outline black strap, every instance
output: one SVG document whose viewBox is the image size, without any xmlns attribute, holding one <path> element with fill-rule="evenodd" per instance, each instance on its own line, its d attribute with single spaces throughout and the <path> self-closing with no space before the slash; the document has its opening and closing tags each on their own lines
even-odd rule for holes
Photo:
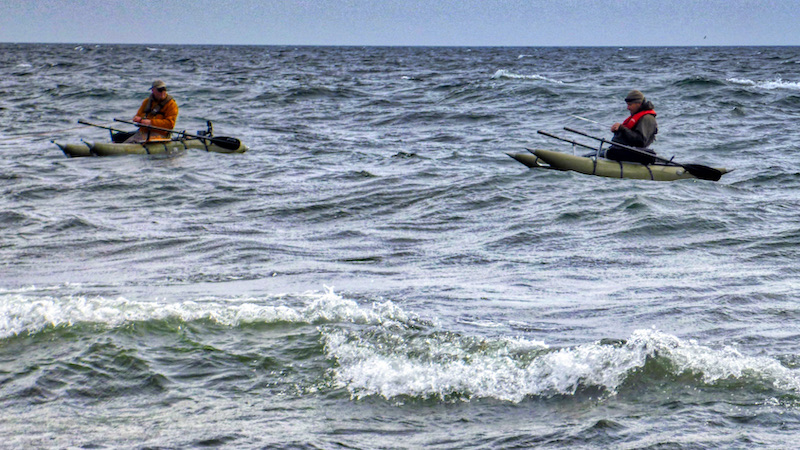
<svg viewBox="0 0 800 450">
<path fill-rule="evenodd" d="M 167 96 L 161 101 L 156 104 L 154 108 L 153 104 L 155 99 L 152 95 L 148 98 L 148 103 L 145 109 L 145 118 L 153 118 L 159 114 L 163 115 L 162 110 L 173 98 L 171 95 L 167 94 Z"/>
</svg>

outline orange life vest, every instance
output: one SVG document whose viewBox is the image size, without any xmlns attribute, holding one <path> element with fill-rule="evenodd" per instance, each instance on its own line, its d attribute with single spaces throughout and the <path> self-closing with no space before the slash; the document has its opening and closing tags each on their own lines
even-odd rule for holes
<svg viewBox="0 0 800 450">
<path fill-rule="evenodd" d="M 622 126 L 623 126 L 629 129 L 633 129 L 637 122 L 644 116 L 650 114 L 657 117 L 657 113 L 653 110 L 644 110 L 646 111 L 641 111 L 629 117 L 623 121 Z"/>
</svg>

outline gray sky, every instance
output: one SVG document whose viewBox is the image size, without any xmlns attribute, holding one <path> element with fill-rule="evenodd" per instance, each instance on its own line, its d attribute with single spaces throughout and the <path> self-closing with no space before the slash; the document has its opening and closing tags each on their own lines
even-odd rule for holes
<svg viewBox="0 0 800 450">
<path fill-rule="evenodd" d="M 344 45 L 530 46 L 793 45 L 800 45 L 800 0 L 371 0 L 81 0 L 0 0 L 0 42 L 129 43 L 154 44 Z"/>
</svg>

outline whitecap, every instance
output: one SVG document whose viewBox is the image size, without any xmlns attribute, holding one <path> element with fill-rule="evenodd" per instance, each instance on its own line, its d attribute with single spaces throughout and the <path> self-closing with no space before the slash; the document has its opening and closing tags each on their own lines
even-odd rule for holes
<svg viewBox="0 0 800 450">
<path fill-rule="evenodd" d="M 734 78 L 728 78 L 726 81 L 733 84 L 768 90 L 786 89 L 793 90 L 800 90 L 800 82 L 785 81 L 779 78 L 775 80 L 756 81 L 748 79 Z"/>
<path fill-rule="evenodd" d="M 536 74 L 532 75 L 524 75 L 513 73 L 503 69 L 501 69 L 496 71 L 492 78 L 493 79 L 519 79 L 526 80 L 545 81 L 551 83 L 559 84 L 563 84 L 563 81 L 557 80 L 540 75 Z"/>
<path fill-rule="evenodd" d="M 711 384 L 724 380 L 754 377 L 779 389 L 800 392 L 800 374 L 767 357 L 748 357 L 729 347 L 718 350 L 654 330 L 637 330 L 625 343 L 614 345 L 598 342 L 550 351 L 545 343 L 517 338 L 513 340 L 502 338 L 484 340 L 445 333 L 402 339 L 393 336 L 373 337 L 338 329 L 325 332 L 326 352 L 338 363 L 334 373 L 337 383 L 357 398 L 374 395 L 389 398 L 404 396 L 445 399 L 454 396 L 464 398 L 492 398 L 517 403 L 531 396 L 573 395 L 583 387 L 595 387 L 615 396 L 624 381 L 642 367 L 653 357 L 666 358 L 675 376 L 687 372 L 699 374 L 704 382 Z"/>
<path fill-rule="evenodd" d="M 66 297 L 32 297 L 18 292 L 0 297 L 0 339 L 22 334 L 34 334 L 50 327 L 66 327 L 80 323 L 97 324 L 112 328 L 120 327 L 133 322 L 176 319 L 186 322 L 209 320 L 225 326 L 235 327 L 245 323 L 273 323 L 282 322 L 312 324 L 343 323 L 387 326 L 404 328 L 421 323 L 417 315 L 407 312 L 391 301 L 376 302 L 365 307 L 352 300 L 346 299 L 335 293 L 331 287 L 322 292 L 310 292 L 299 295 L 302 305 L 275 305 L 287 297 L 283 295 L 268 298 L 228 299 L 206 299 L 169 303 L 158 301 L 134 301 L 123 297 L 115 298 L 70 296 Z"/>
</svg>

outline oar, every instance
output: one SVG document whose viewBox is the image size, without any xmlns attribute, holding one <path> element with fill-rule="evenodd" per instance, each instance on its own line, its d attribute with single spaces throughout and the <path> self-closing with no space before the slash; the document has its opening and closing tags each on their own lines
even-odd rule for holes
<svg viewBox="0 0 800 450">
<path fill-rule="evenodd" d="M 540 134 L 556 139 L 567 142 L 572 144 L 590 149 L 596 151 L 600 150 L 599 149 L 579 142 L 554 135 L 542 130 L 536 131 Z"/>
<path fill-rule="evenodd" d="M 622 148 L 639 153 L 665 163 L 676 165 L 681 167 L 697 178 L 706 180 L 717 181 L 720 179 L 723 174 L 721 171 L 707 166 L 696 164 L 682 164 L 662 158 L 636 148 L 628 146 L 615 142 L 609 141 L 603 138 L 593 136 L 578 130 L 572 129 L 568 127 L 564 127 L 565 130 L 597 140 L 603 143 L 607 143 Z"/>
<path fill-rule="evenodd" d="M 78 120 L 78 123 L 85 125 L 96 127 L 103 129 L 106 129 L 112 131 L 126 133 L 128 132 L 121 130 L 114 128 L 96 124 L 90 123 L 83 120 Z"/>
<path fill-rule="evenodd" d="M 230 137 L 210 137 L 187 133 L 184 131 L 177 131 L 169 129 L 157 127 L 150 125 L 146 125 L 116 118 L 112 119 L 117 122 L 125 123 L 141 127 L 162 131 L 175 133 L 177 134 L 204 140 L 210 140 L 215 145 L 230 150 L 236 150 L 240 148 L 241 143 L 238 139 Z"/>
</svg>

